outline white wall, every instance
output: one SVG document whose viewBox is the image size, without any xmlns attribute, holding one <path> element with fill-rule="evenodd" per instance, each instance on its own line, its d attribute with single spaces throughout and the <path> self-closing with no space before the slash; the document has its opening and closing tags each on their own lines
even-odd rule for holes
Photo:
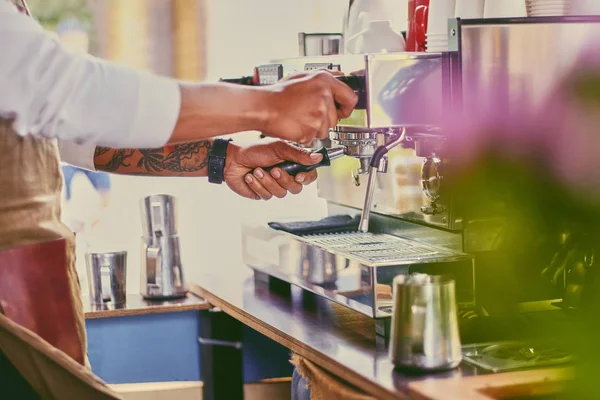
<svg viewBox="0 0 600 400">
<path fill-rule="evenodd" d="M 341 32 L 344 10 L 344 6 L 348 4 L 347 0 L 232 0 L 209 0 L 210 17 L 209 22 L 210 41 L 208 49 L 209 79 L 217 79 L 223 77 L 232 77 L 251 74 L 252 68 L 273 58 L 298 56 L 298 32 Z"/>
<path fill-rule="evenodd" d="M 145 195 L 160 193 L 172 194 L 179 199 L 179 221 L 183 262 L 188 280 L 196 280 L 201 271 L 216 269 L 226 274 L 227 269 L 242 269 L 240 224 L 244 217 L 265 222 L 280 218 L 296 217 L 317 218 L 325 214 L 325 203 L 316 197 L 316 184 L 306 188 L 301 195 L 261 202 L 241 199 L 225 186 L 209 185 L 205 179 L 175 178 L 149 178 L 112 176 L 111 204 L 100 226 L 85 238 L 79 238 L 78 268 L 84 293 L 88 293 L 84 255 L 88 244 L 93 249 L 107 251 L 128 250 L 128 293 L 139 293 L 140 236 L 141 232 L 139 201 Z M 341 31 L 344 0 L 311 1 L 271 0 L 210 0 L 208 64 L 209 80 L 250 74 L 255 65 L 263 63 L 272 57 L 298 56 L 297 35 L 299 31 Z M 83 215 L 92 212 L 96 194 L 84 179 L 76 179 L 72 203 L 66 204 L 67 210 Z M 245 134 L 236 141 L 253 140 L 257 135 Z"/>
</svg>

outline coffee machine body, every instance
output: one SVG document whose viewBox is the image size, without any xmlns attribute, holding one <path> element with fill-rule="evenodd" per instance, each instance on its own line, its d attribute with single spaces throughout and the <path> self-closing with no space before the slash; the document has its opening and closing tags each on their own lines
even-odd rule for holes
<svg viewBox="0 0 600 400">
<path fill-rule="evenodd" d="M 187 292 L 181 261 L 179 236 L 177 232 L 176 219 L 176 200 L 173 196 L 165 195 L 152 195 L 143 199 L 141 207 L 142 213 L 143 236 L 141 242 L 142 251 L 141 286 L 141 295 L 147 299 L 163 299 L 184 297 Z"/>
</svg>

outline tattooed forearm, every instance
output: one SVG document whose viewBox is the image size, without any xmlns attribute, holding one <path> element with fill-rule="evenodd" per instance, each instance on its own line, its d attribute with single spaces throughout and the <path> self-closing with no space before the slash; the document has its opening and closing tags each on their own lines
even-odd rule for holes
<svg viewBox="0 0 600 400">
<path fill-rule="evenodd" d="M 208 161 L 208 154 L 213 145 L 210 139 L 196 142 L 174 145 L 156 149 L 115 149 L 98 147 L 94 156 L 96 169 L 120 174 L 139 175 L 168 176 L 206 176 Z"/>
<path fill-rule="evenodd" d="M 110 172 L 118 172 L 119 169 L 123 167 L 129 167 L 130 164 L 126 161 L 134 155 L 135 150 L 131 149 L 107 149 L 107 151 L 102 152 L 100 157 L 96 153 L 95 155 L 94 160 L 96 168 L 99 170 Z M 106 157 L 103 155 L 107 155 L 110 154 L 110 157 Z M 99 162 L 99 159 L 103 161 Z"/>
<path fill-rule="evenodd" d="M 106 153 L 110 151 L 112 149 L 105 147 L 96 147 L 94 156 L 96 157 L 101 156 Z"/>
</svg>

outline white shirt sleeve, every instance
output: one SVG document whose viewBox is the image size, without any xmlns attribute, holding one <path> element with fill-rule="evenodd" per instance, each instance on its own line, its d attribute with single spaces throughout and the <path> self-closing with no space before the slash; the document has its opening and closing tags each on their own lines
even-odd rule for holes
<svg viewBox="0 0 600 400">
<path fill-rule="evenodd" d="M 0 0 L 0 118 L 14 119 L 13 129 L 19 134 L 73 141 L 83 144 L 122 148 L 155 148 L 165 145 L 173 132 L 180 111 L 181 97 L 178 83 L 172 79 L 159 77 L 85 55 L 69 52 L 53 34 L 44 32 L 35 20 L 18 12 L 8 1 Z"/>
<path fill-rule="evenodd" d="M 94 157 L 96 145 L 90 144 L 79 144 L 73 141 L 66 141 L 58 140 L 58 145 L 61 161 L 68 164 L 91 171 L 97 171 L 95 167 Z"/>
</svg>

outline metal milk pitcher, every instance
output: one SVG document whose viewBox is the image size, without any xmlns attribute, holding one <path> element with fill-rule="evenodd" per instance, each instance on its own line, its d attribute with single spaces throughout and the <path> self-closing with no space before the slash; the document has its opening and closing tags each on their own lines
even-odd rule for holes
<svg viewBox="0 0 600 400">
<path fill-rule="evenodd" d="M 399 275 L 393 279 L 393 309 L 389 355 L 392 362 L 396 367 L 423 370 L 442 370 L 456 368 L 462 360 L 461 345 L 459 334 L 456 300 L 455 295 L 455 281 L 448 277 L 423 274 Z"/>
<path fill-rule="evenodd" d="M 176 200 L 173 196 L 160 194 L 149 196 L 143 199 L 141 203 L 143 233 L 142 240 L 141 293 L 144 298 L 151 299 L 163 299 L 184 297 L 187 292 L 181 263 L 180 246 L 176 223 Z"/>
<path fill-rule="evenodd" d="M 103 305 L 104 302 L 111 301 L 114 307 L 125 305 L 126 301 L 127 251 L 119 251 L 121 252 L 99 253 L 89 252 L 85 254 L 90 298 L 91 303 L 96 306 Z"/>
</svg>

